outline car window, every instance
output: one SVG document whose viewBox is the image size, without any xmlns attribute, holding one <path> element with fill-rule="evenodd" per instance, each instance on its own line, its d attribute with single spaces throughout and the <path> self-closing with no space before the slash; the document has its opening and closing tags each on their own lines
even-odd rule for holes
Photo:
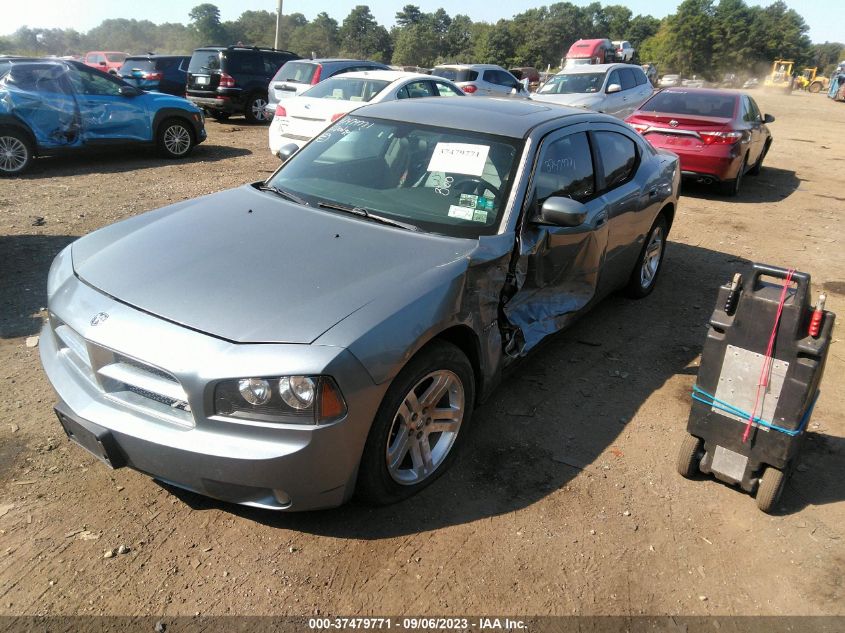
<svg viewBox="0 0 845 633">
<path fill-rule="evenodd" d="M 239 74 L 264 75 L 264 66 L 262 56 L 251 52 L 239 51 L 233 53 L 229 53 L 223 58 L 225 59 L 224 70 L 229 74 Z"/>
<path fill-rule="evenodd" d="M 436 92 L 433 89 L 430 82 L 426 80 L 419 80 L 407 84 L 405 87 L 406 98 L 416 98 L 438 96 Z"/>
<path fill-rule="evenodd" d="M 122 62 L 126 59 L 126 55 L 122 53 L 107 53 L 105 56 L 108 61 L 113 63 Z"/>
<path fill-rule="evenodd" d="M 611 73 L 607 81 L 607 87 L 613 84 L 622 85 L 620 75 L 618 70 L 611 71 Z"/>
<path fill-rule="evenodd" d="M 596 73 L 580 73 L 560 74 L 553 77 L 546 83 L 542 87 L 538 92 L 542 94 L 572 94 L 574 93 L 583 94 L 599 92 L 607 74 L 603 72 Z"/>
<path fill-rule="evenodd" d="M 25 91 L 36 92 L 61 93 L 66 92 L 60 78 L 65 72 L 64 68 L 56 65 L 12 65 L 10 70 L 2 79 L 2 84 L 8 88 L 12 87 Z"/>
<path fill-rule="evenodd" d="M 68 74 L 75 89 L 79 94 L 110 96 L 119 96 L 121 84 L 105 75 L 97 72 L 77 68 Z"/>
<path fill-rule="evenodd" d="M 274 76 L 273 81 L 287 81 L 295 83 L 310 84 L 317 70 L 323 67 L 321 65 L 311 62 L 289 61 L 282 66 Z"/>
<path fill-rule="evenodd" d="M 146 58 L 127 58 L 119 70 L 119 74 L 128 76 L 132 74 L 132 71 L 137 70 L 144 72 L 150 71 L 156 69 L 156 62 Z M 158 68 L 162 68 L 160 64 Z"/>
<path fill-rule="evenodd" d="M 744 96 L 743 99 L 745 106 L 746 111 L 744 116 L 744 120 L 748 122 L 759 122 L 762 118 L 758 109 L 754 101 L 750 97 Z"/>
<path fill-rule="evenodd" d="M 488 70 L 484 71 L 483 79 L 491 83 L 508 87 L 512 87 L 516 85 L 516 81 L 510 74 L 503 71 L 493 69 L 495 70 Z"/>
<path fill-rule="evenodd" d="M 350 78 L 342 75 L 338 75 L 319 83 L 303 93 L 304 97 L 345 100 L 350 101 L 369 101 L 387 87 L 390 82 L 383 80 Z"/>
<path fill-rule="evenodd" d="M 432 75 L 441 77 L 456 82 L 465 82 L 478 80 L 478 71 L 467 69 L 443 68 L 437 68 L 437 67 L 432 70 Z"/>
<path fill-rule="evenodd" d="M 536 203 L 540 206 L 549 196 L 558 196 L 569 197 L 575 200 L 582 201 L 589 199 L 596 193 L 594 170 L 587 133 L 579 132 L 544 144 L 534 175 L 535 185 L 534 194 Z"/>
<path fill-rule="evenodd" d="M 620 69 L 618 70 L 622 83 L 622 90 L 628 90 L 632 89 L 636 87 L 636 80 L 632 69 Z"/>
<path fill-rule="evenodd" d="M 189 63 L 189 72 L 193 74 L 202 73 L 206 73 L 220 70 L 220 52 L 217 50 L 200 50 L 194 51 Z"/>
<path fill-rule="evenodd" d="M 463 94 L 460 90 L 450 85 L 435 81 L 433 82 L 439 96 L 443 97 L 462 96 Z"/>
<path fill-rule="evenodd" d="M 643 85 L 649 82 L 643 70 L 639 68 L 632 68 L 631 71 L 635 78 L 637 85 Z"/>
<path fill-rule="evenodd" d="M 624 183 L 632 177 L 637 163 L 637 145 L 633 140 L 620 133 L 604 131 L 596 131 L 594 136 L 600 156 L 600 167 L 605 183 L 605 189 L 611 189 Z"/>
</svg>

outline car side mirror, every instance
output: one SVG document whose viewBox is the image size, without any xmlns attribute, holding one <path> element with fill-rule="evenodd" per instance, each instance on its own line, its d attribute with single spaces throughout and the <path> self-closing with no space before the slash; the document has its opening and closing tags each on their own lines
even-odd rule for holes
<svg viewBox="0 0 845 633">
<path fill-rule="evenodd" d="M 611 84 L 606 88 L 606 93 L 609 94 L 613 93 L 620 92 L 622 89 L 621 85 L 617 84 Z"/>
<path fill-rule="evenodd" d="M 299 146 L 293 143 L 284 145 L 280 148 L 277 154 L 278 158 L 284 163 L 294 154 L 299 150 Z"/>
<path fill-rule="evenodd" d="M 764 123 L 771 123 L 775 121 L 775 117 L 773 115 L 769 114 L 765 114 L 764 117 Z"/>
<path fill-rule="evenodd" d="M 101 61 L 97 64 L 100 66 L 106 67 L 107 65 L 108 64 L 104 61 Z"/>
<path fill-rule="evenodd" d="M 543 203 L 538 215 L 535 219 L 535 223 L 548 224 L 565 227 L 577 227 L 584 223 L 587 217 L 587 212 L 586 208 L 583 204 L 568 197 L 553 196 L 546 199 Z"/>
<path fill-rule="evenodd" d="M 142 92 L 136 88 L 131 86 L 126 85 L 124 86 L 120 86 L 119 93 L 121 96 L 129 98 L 138 96 Z"/>
</svg>

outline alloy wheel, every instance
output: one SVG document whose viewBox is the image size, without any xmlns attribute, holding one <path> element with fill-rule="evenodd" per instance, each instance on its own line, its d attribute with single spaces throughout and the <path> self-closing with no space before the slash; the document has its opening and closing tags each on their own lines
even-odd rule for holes
<svg viewBox="0 0 845 633">
<path fill-rule="evenodd" d="M 191 138 L 190 133 L 183 125 L 172 125 L 166 129 L 163 139 L 164 145 L 168 152 L 175 156 L 180 156 L 184 154 L 190 149 L 191 143 Z"/>
<path fill-rule="evenodd" d="M 258 121 L 265 121 L 269 119 L 269 115 L 266 110 L 267 100 L 259 97 L 253 100 L 251 106 L 251 111 L 254 119 Z"/>
<path fill-rule="evenodd" d="M 649 241 L 644 253 L 640 276 L 640 281 L 641 285 L 644 289 L 650 287 L 656 277 L 661 260 L 664 246 L 663 231 L 662 226 L 656 225 L 651 233 Z"/>
<path fill-rule="evenodd" d="M 14 173 L 21 170 L 26 164 L 28 159 L 28 150 L 25 144 L 19 139 L 13 136 L 2 136 L 0 139 L 0 170 L 10 173 Z"/>
<path fill-rule="evenodd" d="M 401 485 L 415 485 L 430 477 L 445 460 L 455 443 L 465 414 L 465 394 L 464 387 L 458 375 L 448 370 L 438 370 L 425 375 L 406 395 L 395 415 L 389 431 L 385 455 L 388 471 L 392 479 Z"/>
</svg>

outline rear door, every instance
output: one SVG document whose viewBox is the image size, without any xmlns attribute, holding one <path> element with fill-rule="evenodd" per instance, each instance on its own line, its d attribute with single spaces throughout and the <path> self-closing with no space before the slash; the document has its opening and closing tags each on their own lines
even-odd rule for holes
<svg viewBox="0 0 845 633">
<path fill-rule="evenodd" d="M 549 134 L 542 142 L 532 174 L 527 206 L 519 232 L 522 263 L 527 272 L 523 285 L 503 308 L 509 322 L 521 331 L 518 349 L 512 351 L 519 354 L 526 352 L 547 336 L 565 327 L 595 297 L 607 247 L 608 228 L 606 202 L 599 196 L 587 125 L 577 125 Z M 536 218 L 543 201 L 552 196 L 567 197 L 583 203 L 587 218 L 580 226 L 564 227 L 537 223 Z"/>
<path fill-rule="evenodd" d="M 763 127 L 763 119 L 761 114 L 755 103 L 748 96 L 742 95 L 742 120 L 750 135 L 748 167 L 752 166 L 758 159 L 763 147 L 765 141 Z"/>
<path fill-rule="evenodd" d="M 106 74 L 92 69 L 73 67 L 68 76 L 74 88 L 80 112 L 82 141 L 86 143 L 102 143 L 123 140 L 148 141 L 152 138 L 149 116 L 143 104 L 144 100 L 139 98 L 122 96 L 119 90 L 124 83 Z"/>
<path fill-rule="evenodd" d="M 221 63 L 221 51 L 217 49 L 199 49 L 193 52 L 189 65 L 187 79 L 187 89 L 196 96 L 213 97 L 220 81 Z"/>
</svg>

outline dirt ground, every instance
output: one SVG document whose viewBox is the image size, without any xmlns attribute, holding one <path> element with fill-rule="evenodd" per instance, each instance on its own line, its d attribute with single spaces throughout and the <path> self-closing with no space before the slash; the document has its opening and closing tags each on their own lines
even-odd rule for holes
<svg viewBox="0 0 845 633">
<path fill-rule="evenodd" d="M 166 204 L 267 177 L 278 163 L 267 150 L 267 130 L 234 120 L 224 124 L 209 121 L 209 140 L 184 162 L 166 162 L 147 152 L 39 160 L 26 177 L 0 183 L 0 614 L 192 615 L 197 614 L 548 614 L 845 615 L 845 419 L 845 354 L 838 336 L 831 351 L 806 450 L 774 517 L 759 513 L 751 497 L 712 480 L 687 481 L 675 473 L 674 460 L 685 429 L 697 364 L 717 288 L 749 260 L 794 267 L 812 274 L 814 290 L 828 289 L 828 308 L 845 316 L 845 271 L 842 175 L 845 164 L 845 105 L 804 93 L 787 96 L 756 94 L 763 110 L 775 115 L 774 144 L 760 176 L 747 178 L 738 199 L 723 198 L 707 187 L 685 187 L 658 289 L 641 303 L 614 296 L 523 364 L 476 413 L 466 451 L 452 470 L 417 497 L 392 507 L 373 509 L 357 505 L 308 514 L 273 513 L 224 504 L 162 486 L 131 470 L 110 471 L 65 438 L 51 410 L 55 397 L 26 338 L 39 332 L 49 262 L 66 243 L 103 225 Z M 104 550 L 127 544 L 131 551 L 104 560 Z"/>
</svg>

